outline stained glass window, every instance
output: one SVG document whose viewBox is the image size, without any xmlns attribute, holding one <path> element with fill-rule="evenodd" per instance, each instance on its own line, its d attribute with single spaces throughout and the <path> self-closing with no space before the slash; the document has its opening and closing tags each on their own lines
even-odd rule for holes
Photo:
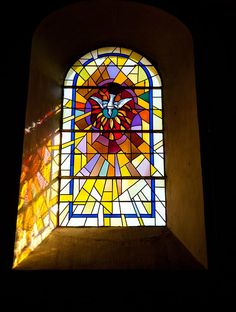
<svg viewBox="0 0 236 312">
<path fill-rule="evenodd" d="M 143 56 L 129 49 L 116 47 L 107 47 L 92 51 L 80 58 L 70 69 L 65 78 L 62 116 L 61 139 L 59 222 L 59 226 L 162 226 L 166 224 L 164 155 L 163 144 L 162 95 L 161 79 L 155 67 Z"/>
</svg>

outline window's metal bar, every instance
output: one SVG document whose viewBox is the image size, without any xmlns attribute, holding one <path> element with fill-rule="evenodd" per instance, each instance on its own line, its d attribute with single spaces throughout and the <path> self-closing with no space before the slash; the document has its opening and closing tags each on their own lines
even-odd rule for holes
<svg viewBox="0 0 236 312">
<path fill-rule="evenodd" d="M 90 179 L 110 179 L 120 180 L 131 179 L 136 180 L 145 179 L 152 180 L 150 179 L 160 180 L 164 180 L 168 177 L 166 175 L 162 176 L 64 176 L 62 175 L 58 177 L 61 179 L 87 179 L 85 180 Z"/>
<path fill-rule="evenodd" d="M 149 132 L 156 133 L 162 133 L 165 131 L 161 130 L 112 130 L 114 129 L 108 130 L 92 130 L 94 129 L 88 130 L 72 129 L 73 130 L 67 129 L 63 129 L 60 131 L 65 132 L 71 132 L 88 133 L 98 133 L 102 134 L 109 133 L 124 133 L 122 134 L 129 133 L 151 133 Z"/>
<path fill-rule="evenodd" d="M 76 89 L 106 89 L 106 87 L 104 86 L 74 86 L 64 85 L 63 88 Z M 162 86 L 158 87 L 160 86 L 151 86 L 153 87 L 147 86 L 148 87 L 142 86 L 120 86 L 122 90 L 131 89 L 162 89 Z"/>
</svg>

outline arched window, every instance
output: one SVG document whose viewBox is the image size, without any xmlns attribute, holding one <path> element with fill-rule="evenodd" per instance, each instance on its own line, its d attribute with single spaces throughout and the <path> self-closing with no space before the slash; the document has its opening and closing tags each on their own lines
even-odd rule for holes
<svg viewBox="0 0 236 312">
<path fill-rule="evenodd" d="M 127 48 L 111 47 L 105 47 L 90 52 L 80 58 L 71 68 L 68 72 L 65 79 L 63 103 L 63 116 L 61 132 L 60 189 L 59 212 L 59 225 L 64 226 L 162 226 L 166 224 L 165 200 L 165 182 L 164 165 L 161 79 L 155 67 L 143 56 Z"/>
<path fill-rule="evenodd" d="M 57 232 L 64 233 L 62 238 L 70 233 L 87 232 L 87 226 L 92 226 L 94 232 L 114 232 L 112 226 L 119 226 L 117 230 L 122 238 L 124 231 L 133 232 L 137 236 L 162 230 L 159 226 L 163 225 L 206 267 L 207 262 L 201 168 L 192 37 L 188 29 L 175 17 L 159 9 L 139 3 L 114 1 L 113 6 L 106 5 L 106 13 L 112 21 L 107 28 L 107 19 L 100 19 L 97 28 L 97 17 L 104 15 L 104 7 L 94 1 L 92 11 L 90 2 L 80 2 L 55 11 L 41 22 L 33 36 L 27 102 L 23 155 L 14 251 L 14 267 L 25 267 L 31 260 L 29 254 L 42 248 L 47 252 L 55 250 L 60 253 Z M 49 248 L 40 243 L 47 237 L 55 241 L 55 246 Z M 164 96 L 165 122 L 165 132 L 163 132 L 162 109 L 162 95 Z M 112 46 L 112 41 L 121 47 L 92 49 L 101 45 Z M 71 259 L 69 254 L 65 267 L 70 268 Z M 69 242 L 70 250 L 74 250 L 74 240 Z M 40 252 L 40 262 L 46 264 Z M 168 203 L 167 214 L 165 208 L 166 198 Z M 105 231 L 96 227 L 106 226 Z M 139 15 L 141 23 L 135 23 Z M 159 70 L 164 83 L 163 90 Z M 165 155 L 163 147 L 163 135 L 165 144 Z M 132 47 L 133 51 L 122 47 Z M 73 60 L 78 60 L 72 67 Z M 75 238 L 80 240 L 80 233 Z M 85 55 L 85 51 L 92 51 Z"/>
</svg>

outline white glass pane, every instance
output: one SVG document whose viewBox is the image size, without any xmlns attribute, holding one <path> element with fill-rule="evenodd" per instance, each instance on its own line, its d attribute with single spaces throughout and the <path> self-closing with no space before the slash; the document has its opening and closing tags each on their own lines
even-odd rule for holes
<svg viewBox="0 0 236 312">
<path fill-rule="evenodd" d="M 127 225 L 130 226 L 140 226 L 140 222 L 139 222 L 138 218 L 126 218 Z"/>
<path fill-rule="evenodd" d="M 155 168 L 157 168 L 159 172 L 159 173 L 160 174 L 157 173 L 153 174 L 158 176 L 159 174 L 163 175 L 164 175 L 164 163 L 163 158 L 162 158 L 157 154 L 155 152 L 154 157 L 154 164 Z"/>
<path fill-rule="evenodd" d="M 161 82 L 160 77 L 161 76 L 157 75 L 153 77 L 152 76 L 153 86 L 157 87 L 161 87 Z"/>
<path fill-rule="evenodd" d="M 163 129 L 162 124 L 162 119 L 157 116 L 153 114 L 153 129 L 156 130 L 161 130 Z"/>
<path fill-rule="evenodd" d="M 134 208 L 132 202 L 122 202 L 120 203 L 121 209 L 121 213 L 124 214 L 134 214 L 136 213 Z"/>
<path fill-rule="evenodd" d="M 75 74 L 76 74 L 74 70 L 72 69 L 70 69 L 67 74 L 65 80 L 72 80 L 73 81 Z"/>
<path fill-rule="evenodd" d="M 131 197 L 130 197 L 128 192 L 126 190 L 125 192 L 117 198 L 121 201 L 127 201 L 131 200 Z"/>
<path fill-rule="evenodd" d="M 67 88 L 69 89 L 65 88 L 64 91 L 64 98 L 68 100 L 68 99 L 72 100 L 72 89 Z"/>
<path fill-rule="evenodd" d="M 149 185 L 147 185 L 143 188 L 142 192 L 144 195 L 147 201 L 151 201 L 151 189 Z"/>
<path fill-rule="evenodd" d="M 165 226 L 166 224 L 166 223 L 162 218 L 157 215 L 156 218 L 156 226 Z"/>
<path fill-rule="evenodd" d="M 161 97 L 162 95 L 162 90 L 160 89 L 153 89 L 152 93 L 153 91 L 153 97 Z"/>
<path fill-rule="evenodd" d="M 120 203 L 118 201 L 114 201 L 113 204 L 113 213 L 116 214 L 120 214 Z"/>
<path fill-rule="evenodd" d="M 85 221 L 85 226 L 97 226 L 98 225 L 97 220 L 97 218 L 87 218 L 86 223 Z"/>
<path fill-rule="evenodd" d="M 155 218 L 142 218 L 143 222 L 145 226 L 155 226 Z"/>
<path fill-rule="evenodd" d="M 71 133 L 69 132 L 63 132 L 62 135 L 62 144 L 66 143 L 67 142 L 71 141 Z"/>
<path fill-rule="evenodd" d="M 69 190 L 70 181 L 72 180 L 68 179 L 61 179 L 60 185 L 60 189 L 61 191 L 65 189 L 68 189 Z M 69 191 L 66 193 L 69 194 Z"/>
<path fill-rule="evenodd" d="M 160 98 L 154 97 L 153 100 L 153 106 L 154 110 L 155 108 L 160 109 L 162 109 L 162 99 Z"/>
<path fill-rule="evenodd" d="M 81 214 L 84 208 L 84 205 L 81 205 L 77 204 L 79 205 L 74 205 L 73 208 L 74 209 L 73 212 L 75 214 Z"/>
<path fill-rule="evenodd" d="M 111 219 L 110 223 L 111 221 L 111 226 L 122 226 L 122 219 L 120 218 L 111 218 L 110 221 Z"/>
<path fill-rule="evenodd" d="M 156 212 L 165 220 L 165 216 L 166 210 L 164 206 L 163 206 L 161 202 L 156 202 L 155 205 Z"/>
</svg>

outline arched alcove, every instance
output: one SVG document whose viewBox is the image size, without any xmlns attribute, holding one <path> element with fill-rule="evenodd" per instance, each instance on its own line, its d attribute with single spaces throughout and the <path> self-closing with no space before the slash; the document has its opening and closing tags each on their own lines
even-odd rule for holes
<svg viewBox="0 0 236 312">
<path fill-rule="evenodd" d="M 83 2 L 69 6 L 55 12 L 43 20 L 35 32 L 32 43 L 29 87 L 26 118 L 26 133 L 24 143 L 23 165 L 27 165 L 28 172 L 33 170 L 34 159 L 43 158 L 43 169 L 50 171 L 49 179 L 40 193 L 34 192 L 29 208 L 19 213 L 17 222 L 18 238 L 16 242 L 16 248 L 21 256 L 20 261 L 57 227 L 57 204 L 59 152 L 55 146 L 59 144 L 60 108 L 62 97 L 64 78 L 68 69 L 79 56 L 102 46 L 125 46 L 146 56 L 153 64 L 157 64 L 162 76 L 164 86 L 163 90 L 166 164 L 167 183 L 166 188 L 167 206 L 167 227 L 203 266 L 207 266 L 204 212 L 197 112 L 193 49 L 191 35 L 186 27 L 176 18 L 161 10 L 141 4 L 118 1 L 113 3 L 112 7 L 106 6 L 106 15 L 109 19 L 109 28 L 107 24 L 107 18 L 100 18 L 98 24 L 98 17 L 104 16 L 104 6 L 108 1 L 96 1 L 87 3 Z M 33 220 L 30 224 L 24 221 L 26 212 L 33 215 Z M 132 235 L 140 237 L 143 228 L 139 228 Z M 41 200 L 40 209 L 38 202 L 33 206 L 33 199 Z M 44 184 L 43 180 L 37 177 L 38 181 Z M 153 228 L 149 232 L 153 234 Z"/>
</svg>

